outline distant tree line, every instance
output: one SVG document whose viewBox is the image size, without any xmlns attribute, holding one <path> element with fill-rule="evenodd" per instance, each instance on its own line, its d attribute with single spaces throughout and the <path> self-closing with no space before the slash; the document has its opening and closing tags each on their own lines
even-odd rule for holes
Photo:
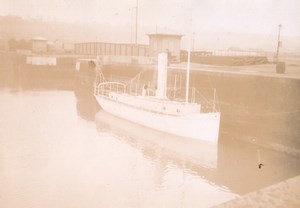
<svg viewBox="0 0 300 208">
<path fill-rule="evenodd" d="M 31 41 L 26 41 L 25 39 L 17 40 L 15 38 L 11 38 L 8 42 L 8 46 L 10 51 L 17 51 L 15 50 L 20 49 L 31 50 Z"/>
</svg>

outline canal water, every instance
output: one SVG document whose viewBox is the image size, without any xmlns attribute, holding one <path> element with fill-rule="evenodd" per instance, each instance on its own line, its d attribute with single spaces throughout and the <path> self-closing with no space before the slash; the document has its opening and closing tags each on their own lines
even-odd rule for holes
<svg viewBox="0 0 300 208">
<path fill-rule="evenodd" d="M 2 76 L 0 86 L 0 207 L 20 207 L 24 208 L 55 207 L 163 207 L 210 207 L 300 174 L 300 159 L 293 155 L 260 146 L 243 139 L 249 136 L 238 129 L 221 126 L 220 136 L 218 145 L 176 137 L 157 132 L 117 118 L 102 111 L 89 90 L 80 89 L 71 78 L 60 79 L 40 76 L 24 81 L 21 85 L 19 78 L 15 76 L 9 80 Z M 261 168 L 257 167 L 261 163 L 265 164 Z"/>
</svg>

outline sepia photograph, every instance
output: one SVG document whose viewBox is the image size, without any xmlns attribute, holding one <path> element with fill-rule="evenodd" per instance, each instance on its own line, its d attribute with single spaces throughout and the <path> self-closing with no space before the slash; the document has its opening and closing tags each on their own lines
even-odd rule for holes
<svg viewBox="0 0 300 208">
<path fill-rule="evenodd" d="M 179 208 L 300 207 L 300 1 L 293 0 L 89 0 L 0 0 L 0 208 Z"/>
</svg>

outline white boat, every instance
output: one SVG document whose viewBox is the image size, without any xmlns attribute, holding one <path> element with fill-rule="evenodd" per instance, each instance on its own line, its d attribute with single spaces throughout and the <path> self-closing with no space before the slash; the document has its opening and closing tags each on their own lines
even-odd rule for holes
<svg viewBox="0 0 300 208">
<path fill-rule="evenodd" d="M 99 104 L 105 111 L 118 117 L 141 125 L 147 127 L 160 131 L 183 137 L 209 141 L 214 143 L 218 142 L 220 119 L 220 112 L 217 112 L 214 106 L 211 112 L 201 112 L 201 104 L 192 102 L 188 102 L 189 82 L 189 65 L 188 63 L 187 76 L 187 80 L 186 101 L 181 101 L 172 100 L 167 98 L 167 53 L 162 53 L 158 55 L 157 88 L 153 95 L 149 95 L 145 86 L 141 94 L 130 93 L 132 86 L 121 82 L 111 81 L 106 81 L 101 71 L 101 63 L 97 62 L 96 63 L 98 77 L 95 86 L 94 94 Z"/>
</svg>

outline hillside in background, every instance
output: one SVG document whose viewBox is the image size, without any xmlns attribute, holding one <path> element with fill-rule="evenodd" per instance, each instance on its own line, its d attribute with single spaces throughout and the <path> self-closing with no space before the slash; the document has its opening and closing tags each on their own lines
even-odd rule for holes
<svg viewBox="0 0 300 208">
<path fill-rule="evenodd" d="M 9 40 L 10 38 L 30 40 L 33 37 L 38 36 L 42 36 L 50 40 L 59 40 L 68 43 L 95 41 L 106 42 L 129 43 L 134 41 L 135 30 L 134 25 L 124 25 L 108 24 L 93 22 L 86 23 L 82 22 L 78 23 L 48 22 L 36 19 L 26 19 L 16 16 L 0 16 L 0 38 L 3 40 Z M 275 51 L 277 44 L 277 34 L 270 35 L 260 34 L 243 34 L 220 31 L 203 31 L 200 29 L 195 28 L 193 39 L 194 39 L 194 50 L 205 49 L 227 49 L 231 47 L 236 47 L 243 50 L 256 49 L 268 51 Z M 139 24 L 139 35 L 138 39 L 140 44 L 148 44 L 148 39 L 147 34 L 156 32 L 161 33 L 175 33 L 183 35 L 182 42 L 182 49 L 187 48 L 189 36 L 184 31 L 180 31 L 180 25 L 175 30 L 174 28 L 160 27 L 153 28 L 153 26 Z M 290 52 L 300 52 L 300 37 L 290 37 L 284 36 L 284 29 L 282 35 L 283 46 L 281 51 Z"/>
<path fill-rule="evenodd" d="M 118 26 L 119 31 L 118 34 L 125 34 L 117 38 L 113 33 L 112 26 L 108 25 L 102 25 L 98 23 L 77 23 L 49 22 L 45 22 L 40 20 L 34 19 L 23 19 L 22 17 L 12 16 L 0 16 L 0 37 L 5 40 L 12 38 L 21 39 L 25 39 L 29 40 L 33 37 L 38 36 L 42 36 L 50 40 L 54 40 L 58 39 L 64 42 L 96 41 L 115 42 L 130 42 L 130 28 L 123 26 Z"/>
</svg>

